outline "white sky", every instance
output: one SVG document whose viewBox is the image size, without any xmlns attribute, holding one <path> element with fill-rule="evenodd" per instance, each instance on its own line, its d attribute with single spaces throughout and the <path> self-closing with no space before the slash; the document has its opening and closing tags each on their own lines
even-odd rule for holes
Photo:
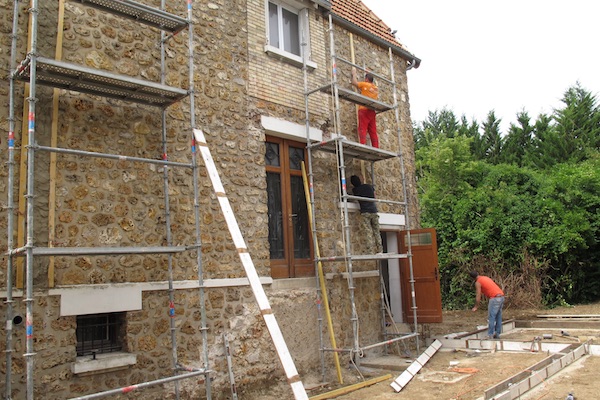
<svg viewBox="0 0 600 400">
<path fill-rule="evenodd" d="M 598 20 L 600 16 L 600 2 L 596 0 L 512 0 L 496 1 L 474 0 L 361 0 L 393 30 L 397 30 L 396 37 L 411 53 L 422 60 L 421 66 L 408 72 L 408 81 L 412 121 L 426 120 L 428 112 L 449 108 L 459 119 L 463 114 L 470 120 L 484 121 L 489 111 L 494 110 L 497 118 L 501 119 L 501 133 L 507 133 L 509 124 L 516 122 L 516 113 L 524 109 L 534 122 L 540 112 L 551 114 L 553 109 L 562 107 L 561 99 L 565 91 L 579 81 L 582 87 L 598 97 L 600 89 L 600 55 L 599 48 L 600 32 Z"/>
</svg>

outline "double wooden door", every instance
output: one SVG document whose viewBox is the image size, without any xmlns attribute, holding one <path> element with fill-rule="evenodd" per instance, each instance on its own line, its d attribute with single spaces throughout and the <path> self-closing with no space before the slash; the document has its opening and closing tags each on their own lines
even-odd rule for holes
<svg viewBox="0 0 600 400">
<path fill-rule="evenodd" d="M 308 212 L 304 190 L 301 165 L 306 158 L 305 144 L 280 138 L 267 136 L 266 143 L 265 161 L 267 178 L 269 239 L 271 272 L 273 278 L 286 278 L 314 276 L 313 247 L 312 238 L 309 226 Z"/>
</svg>

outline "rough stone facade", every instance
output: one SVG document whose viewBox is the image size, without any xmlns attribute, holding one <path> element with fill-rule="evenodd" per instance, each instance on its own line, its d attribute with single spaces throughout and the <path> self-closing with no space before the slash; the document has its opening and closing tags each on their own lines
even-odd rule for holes
<svg viewBox="0 0 600 400">
<path fill-rule="evenodd" d="M 264 152 L 265 130 L 260 121 L 263 115 L 304 125 L 305 118 L 303 69 L 265 53 L 265 0 L 214 0 L 193 2 L 194 35 L 193 83 L 196 127 L 203 130 L 259 276 L 270 277 Z M 36 258 L 34 274 L 35 399 L 63 399 L 170 376 L 172 367 L 168 290 L 142 290 L 142 308 L 126 312 L 124 351 L 138 355 L 135 366 L 88 375 L 76 375 L 71 368 L 76 359 L 76 316 L 61 316 L 61 297 L 53 288 L 148 284 L 169 281 L 169 261 L 174 282 L 198 281 L 197 255 L 193 250 L 174 255 L 137 255 Z M 63 247 L 166 246 L 164 168 L 155 164 L 61 154 L 56 155 L 56 176 L 50 175 L 53 159 L 44 152 L 36 160 L 35 245 Z M 159 160 L 167 147 L 169 161 L 189 162 L 191 138 L 189 99 L 166 109 L 166 137 L 161 138 L 161 110 L 69 91 L 38 87 L 36 107 L 36 142 L 41 145 Z M 242 392 L 266 383 L 285 382 L 284 374 L 251 291 L 247 285 L 207 287 L 206 291 L 209 367 L 214 370 L 213 398 L 228 399 L 229 382 L 222 335 L 226 334 L 231 343 L 235 381 Z M 63 25 L 62 60 L 158 83 L 161 79 L 159 31 L 66 0 Z M 301 378 L 321 370 L 315 283 L 264 286 Z M 230 279 L 246 277 L 205 170 L 199 168 L 199 192 L 203 279 Z M 332 195 L 332 177 L 338 176 L 335 155 L 316 153 L 314 160 L 316 221 L 322 257 L 340 253 L 341 222 L 337 196 Z M 199 288 L 174 289 L 177 354 L 180 364 L 201 368 L 203 364 Z M 171 167 L 167 170 L 172 244 L 189 246 L 195 241 L 194 200 L 191 169 Z M 418 226 L 413 150 L 406 78 L 406 62 L 394 55 L 394 68 L 399 87 L 402 149 L 406 169 L 412 226 Z M 318 67 L 307 74 L 310 88 L 327 82 L 330 72 L 328 18 L 306 0 L 309 11 L 311 59 Z M 380 340 L 379 278 L 355 279 L 361 340 L 366 343 Z M 0 128 L 8 132 L 9 75 L 13 1 L 0 0 L 0 100 Z M 339 347 L 353 347 L 347 281 L 339 276 L 332 279 L 328 292 Z M 164 78 L 167 85 L 190 89 L 186 30 L 168 40 Z M 57 50 L 58 2 L 40 0 L 38 54 L 53 59 Z M 26 118 L 25 85 L 17 82 L 15 99 L 17 148 L 15 168 L 22 174 L 14 183 L 17 203 L 23 204 L 24 183 L 23 122 Z M 391 73 L 388 51 L 354 35 L 356 63 L 387 77 Z M 376 163 L 378 198 L 403 200 L 398 159 Z M 13 398 L 24 398 L 26 377 L 24 328 L 22 323 L 14 329 L 12 372 Z M 332 130 L 332 110 L 329 96 L 318 93 L 309 97 L 310 123 L 328 137 Z M 398 151 L 398 134 L 392 110 L 378 116 L 381 148 Z M 26 55 L 28 4 L 20 4 L 17 62 Z M 131 394 L 127 398 L 160 399 L 174 398 L 173 383 Z M 356 134 L 355 105 L 342 104 L 343 132 L 352 139 Z M 205 395 L 202 379 L 192 378 L 178 385 L 184 399 Z M 336 52 L 350 60 L 348 31 L 335 27 Z M 4 211 L 7 206 L 8 166 L 0 164 L 0 202 Z M 7 256 L 1 252 L 0 291 L 5 294 Z M 186 17 L 186 3 L 169 1 L 170 12 Z M 22 291 L 16 291 L 15 315 L 26 315 Z M 331 262 L 324 272 L 343 272 L 344 264 Z M 346 176 L 359 172 L 359 161 L 348 162 Z M 375 269 L 372 262 L 355 263 L 355 271 Z M 349 84 L 350 70 L 340 68 L 341 84 Z M 391 103 L 390 93 L 381 82 L 382 99 Z M 400 213 L 395 206 L 381 205 L 381 212 Z M 7 362 L 0 361 L 0 378 L 4 383 Z M 7 216 L 0 213 L 0 226 L 7 232 Z M 6 142 L 2 139 L 1 158 L 7 160 Z M 159 8 L 160 1 L 143 0 L 144 4 Z M 326 357 L 330 378 L 334 373 L 331 358 Z M 0 331 L 0 348 L 6 343 L 6 331 Z M 58 115 L 53 115 L 53 98 L 57 98 Z M 22 218 L 16 237 L 24 237 Z M 352 243 L 357 253 L 362 251 L 359 240 Z M 6 237 L 0 239 L 2 250 L 7 248 Z M 52 123 L 58 124 L 53 144 Z"/>
</svg>

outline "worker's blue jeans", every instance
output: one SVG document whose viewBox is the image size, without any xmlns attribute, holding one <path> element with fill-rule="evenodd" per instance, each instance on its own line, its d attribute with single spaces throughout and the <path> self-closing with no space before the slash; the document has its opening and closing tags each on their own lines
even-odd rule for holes
<svg viewBox="0 0 600 400">
<path fill-rule="evenodd" d="M 505 298 L 503 296 L 498 297 L 490 298 L 488 304 L 488 336 L 491 337 L 499 338 L 502 331 L 502 310 Z"/>
</svg>

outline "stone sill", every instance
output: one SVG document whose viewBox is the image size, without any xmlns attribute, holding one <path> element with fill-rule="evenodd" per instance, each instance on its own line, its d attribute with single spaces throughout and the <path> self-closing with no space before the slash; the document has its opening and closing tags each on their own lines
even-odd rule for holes
<svg viewBox="0 0 600 400">
<path fill-rule="evenodd" d="M 94 359 L 90 356 L 77 357 L 76 361 L 72 365 L 72 372 L 77 375 L 84 376 L 102 373 L 119 370 L 126 369 L 130 366 L 136 364 L 137 360 L 137 356 L 135 354 L 123 352 L 116 352 L 114 353 L 100 354 L 96 355 L 96 359 Z"/>
<path fill-rule="evenodd" d="M 303 61 L 301 57 L 287 52 L 275 47 L 269 45 L 265 45 L 265 52 L 270 56 L 278 59 L 284 62 L 288 63 L 297 67 L 303 67 Z M 317 64 L 315 62 L 308 60 L 306 64 L 309 71 L 313 71 L 317 68 Z"/>
</svg>

